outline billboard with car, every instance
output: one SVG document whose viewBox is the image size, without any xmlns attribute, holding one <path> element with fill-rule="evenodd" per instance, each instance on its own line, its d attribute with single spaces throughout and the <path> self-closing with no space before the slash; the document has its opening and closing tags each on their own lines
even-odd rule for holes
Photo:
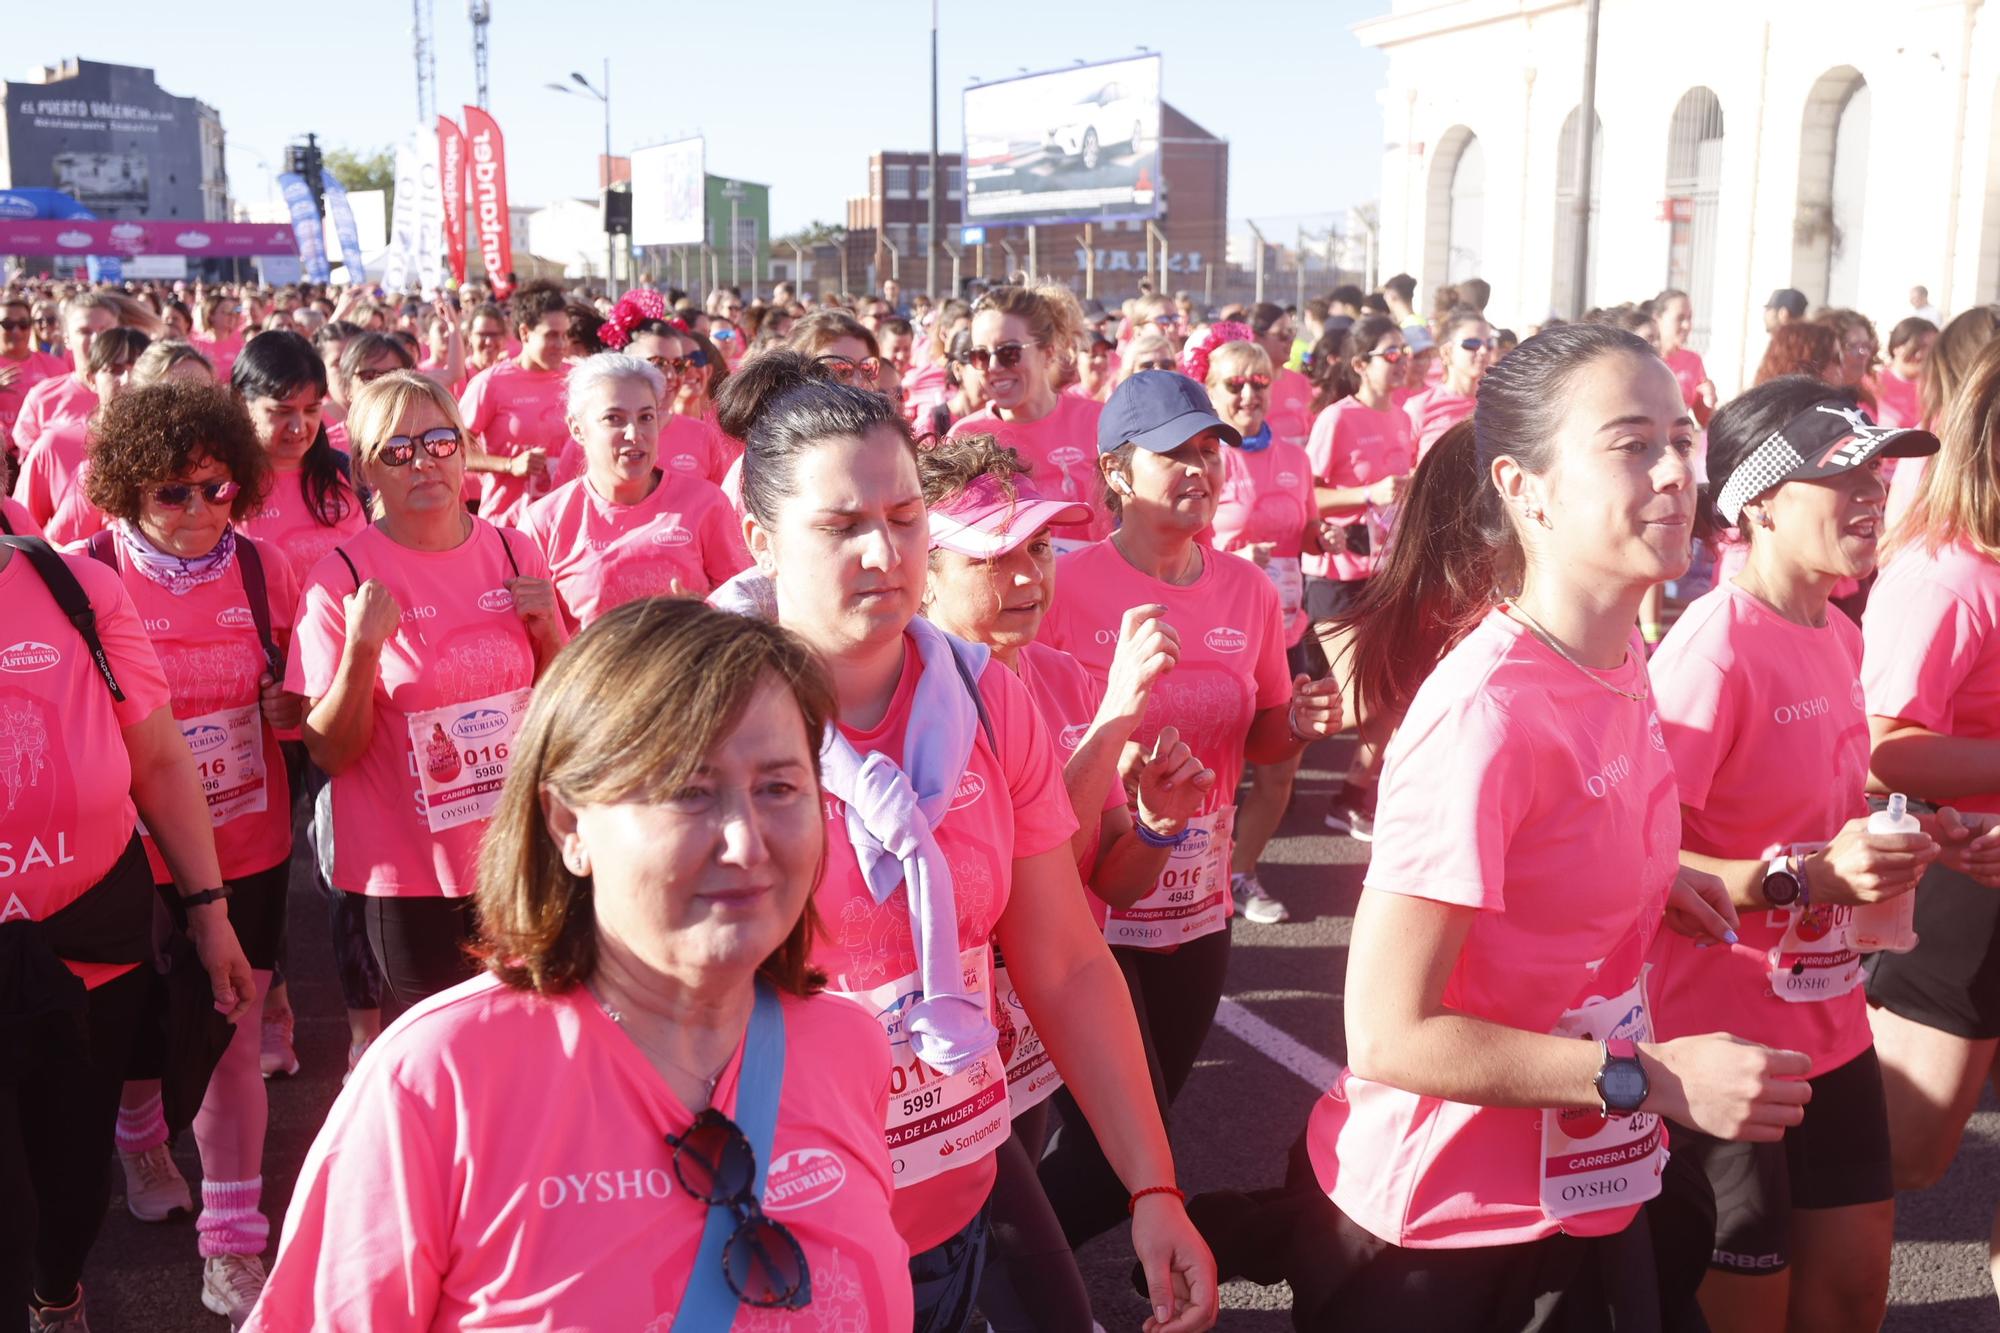
<svg viewBox="0 0 2000 1333">
<path fill-rule="evenodd" d="M 1010 224 L 1157 217 L 1160 213 L 1160 56 L 1149 55 L 1036 74 L 968 88 L 964 95 L 965 216 L 972 223 Z"/>
</svg>

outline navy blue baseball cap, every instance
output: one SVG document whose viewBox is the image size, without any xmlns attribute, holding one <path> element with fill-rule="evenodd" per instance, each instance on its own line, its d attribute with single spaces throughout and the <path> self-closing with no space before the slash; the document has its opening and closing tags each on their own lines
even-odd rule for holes
<svg viewBox="0 0 2000 1333">
<path fill-rule="evenodd" d="M 1241 445 L 1241 434 L 1218 417 L 1204 388 L 1189 377 L 1175 371 L 1156 370 L 1135 373 L 1118 386 L 1099 415 L 1097 448 L 1100 455 L 1111 453 L 1128 442 L 1153 453 L 1169 453 L 1204 431 L 1215 431 L 1231 445 Z"/>
</svg>

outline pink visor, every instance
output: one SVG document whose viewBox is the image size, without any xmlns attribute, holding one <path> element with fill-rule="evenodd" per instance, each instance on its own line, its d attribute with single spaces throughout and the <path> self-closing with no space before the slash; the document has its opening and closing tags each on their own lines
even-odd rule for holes
<svg viewBox="0 0 2000 1333">
<path fill-rule="evenodd" d="M 1090 522 L 1091 509 L 1081 502 L 1043 498 L 1024 475 L 1014 478 L 1014 494 L 1010 497 L 992 475 L 982 475 L 960 493 L 929 512 L 930 547 L 945 548 L 975 559 L 991 559 L 1020 547 L 1044 527 L 1075 525 Z"/>
</svg>

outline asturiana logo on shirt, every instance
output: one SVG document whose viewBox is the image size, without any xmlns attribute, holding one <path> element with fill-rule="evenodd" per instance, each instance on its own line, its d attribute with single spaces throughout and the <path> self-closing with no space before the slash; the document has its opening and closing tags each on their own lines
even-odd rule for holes
<svg viewBox="0 0 2000 1333">
<path fill-rule="evenodd" d="M 239 606 L 226 608 L 216 614 L 215 621 L 218 626 L 231 629 L 243 629 L 253 627 L 255 622 L 253 614 L 248 607 Z"/>
<path fill-rule="evenodd" d="M 685 546 L 693 541 L 692 533 L 676 523 L 660 527 L 651 535 L 650 540 L 654 545 L 673 547 Z"/>
<path fill-rule="evenodd" d="M 975 772 L 967 771 L 961 776 L 948 809 L 955 811 L 970 805 L 978 800 L 986 791 L 986 783 L 982 776 Z"/>
<path fill-rule="evenodd" d="M 1275 480 L 1279 488 L 1288 489 L 1296 487 L 1299 482 L 1298 474 L 1288 471 L 1282 471 L 1276 474 Z"/>
<path fill-rule="evenodd" d="M 61 660 L 61 653 L 53 646 L 40 641 L 24 640 L 0 651 L 0 671 L 21 674 L 43 671 L 56 666 Z"/>
<path fill-rule="evenodd" d="M 477 600 L 477 604 L 481 609 L 491 612 L 502 612 L 512 610 L 514 606 L 514 600 L 511 593 L 503 589 L 491 589 L 481 594 Z"/>
<path fill-rule="evenodd" d="M 1246 650 L 1249 641 L 1248 636 L 1244 631 L 1228 627 L 1218 627 L 1207 632 L 1203 641 L 1211 649 L 1218 652 L 1236 653 Z"/>
<path fill-rule="evenodd" d="M 846 1171 L 842 1162 L 832 1151 L 822 1148 L 801 1148 L 779 1155 L 773 1161 L 768 1173 L 764 1201 L 765 1210 L 773 1212 L 793 1211 L 821 1202 L 838 1192 L 845 1183 Z"/>
<path fill-rule="evenodd" d="M 490 708 L 478 708 L 463 714 L 451 723 L 451 732 L 462 740 L 474 741 L 499 732 L 507 726 L 510 716 L 502 710 Z"/>
<path fill-rule="evenodd" d="M 1049 451 L 1047 461 L 1056 468 L 1066 470 L 1084 462 L 1085 456 L 1081 449 L 1073 446 L 1060 446 Z"/>
<path fill-rule="evenodd" d="M 698 460 L 689 455 L 682 454 L 672 458 L 670 465 L 674 470 L 685 473 L 692 473 L 698 470 L 699 465 Z"/>
<path fill-rule="evenodd" d="M 1088 730 L 1087 724 L 1073 724 L 1062 729 L 1059 734 L 1059 743 L 1064 750 L 1074 751 L 1079 747 Z"/>
</svg>

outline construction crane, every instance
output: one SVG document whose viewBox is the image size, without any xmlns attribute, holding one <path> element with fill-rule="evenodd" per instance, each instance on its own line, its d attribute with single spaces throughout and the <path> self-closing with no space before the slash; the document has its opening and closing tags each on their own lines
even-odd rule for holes
<svg viewBox="0 0 2000 1333">
<path fill-rule="evenodd" d="M 476 89 L 476 104 L 482 109 L 488 106 L 488 78 L 489 62 L 488 29 L 491 17 L 491 0 L 468 0 L 467 7 L 468 18 L 472 26 Z"/>
<path fill-rule="evenodd" d="M 412 0 L 413 50 L 416 73 L 418 123 L 428 125 L 435 119 L 436 111 L 435 95 L 436 73 L 434 31 L 434 0 Z"/>
</svg>

